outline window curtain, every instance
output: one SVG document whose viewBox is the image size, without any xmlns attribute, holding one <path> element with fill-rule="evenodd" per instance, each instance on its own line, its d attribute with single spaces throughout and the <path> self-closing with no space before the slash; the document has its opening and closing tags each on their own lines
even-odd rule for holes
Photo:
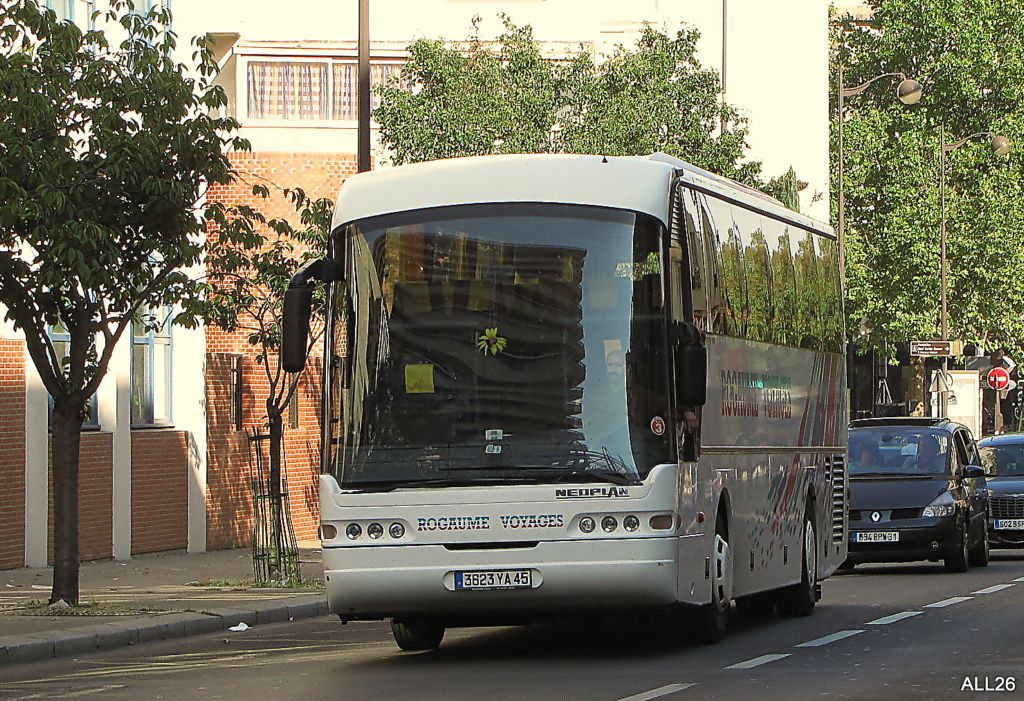
<svg viewBox="0 0 1024 701">
<path fill-rule="evenodd" d="M 247 72 L 248 94 L 248 117 L 254 119 L 309 120 L 325 120 L 329 118 L 328 109 L 329 75 L 327 63 L 299 62 L 290 63 L 278 62 L 255 62 L 249 62 Z"/>
</svg>

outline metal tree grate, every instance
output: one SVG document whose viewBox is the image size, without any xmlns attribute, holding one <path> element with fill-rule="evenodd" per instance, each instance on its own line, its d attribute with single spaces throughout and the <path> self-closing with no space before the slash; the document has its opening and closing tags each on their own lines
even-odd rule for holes
<svg viewBox="0 0 1024 701">
<path fill-rule="evenodd" d="M 282 459 L 280 501 L 275 500 L 265 457 L 266 450 L 269 446 L 270 434 L 255 428 L 248 433 L 250 479 L 253 501 L 253 514 L 252 555 L 254 579 L 257 584 L 278 584 L 291 587 L 299 584 L 301 579 L 298 546 L 291 515 L 285 455 L 282 449 Z"/>
</svg>

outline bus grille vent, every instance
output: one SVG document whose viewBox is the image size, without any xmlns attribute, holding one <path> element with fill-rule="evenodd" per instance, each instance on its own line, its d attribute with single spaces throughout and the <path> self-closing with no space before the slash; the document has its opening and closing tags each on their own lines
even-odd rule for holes
<svg viewBox="0 0 1024 701">
<path fill-rule="evenodd" d="M 831 456 L 830 465 L 830 470 L 832 494 L 832 543 L 843 543 L 845 536 L 845 518 L 847 485 L 846 481 L 845 458 L 841 456 Z"/>
</svg>

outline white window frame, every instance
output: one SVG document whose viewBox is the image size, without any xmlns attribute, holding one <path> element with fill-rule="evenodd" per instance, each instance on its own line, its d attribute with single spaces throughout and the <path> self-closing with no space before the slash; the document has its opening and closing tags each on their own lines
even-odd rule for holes
<svg viewBox="0 0 1024 701">
<path fill-rule="evenodd" d="M 356 57 L 341 54 L 307 55 L 293 55 L 289 53 L 236 53 L 238 65 L 235 78 L 236 108 L 238 119 L 244 127 L 299 128 L 332 129 L 355 129 L 358 125 L 358 119 L 333 119 L 335 85 L 334 72 L 334 64 L 356 64 Z M 266 119 L 249 117 L 249 88 L 248 83 L 249 63 L 299 63 L 326 64 L 327 70 L 328 109 L 332 116 L 326 120 L 300 119 Z M 371 65 L 393 65 L 401 68 L 407 59 L 397 56 L 371 57 Z M 371 128 L 377 128 L 376 122 L 371 120 Z"/>
</svg>

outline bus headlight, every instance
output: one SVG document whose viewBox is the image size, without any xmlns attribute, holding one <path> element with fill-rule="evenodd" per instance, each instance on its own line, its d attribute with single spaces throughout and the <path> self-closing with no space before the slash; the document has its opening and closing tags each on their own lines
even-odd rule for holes
<svg viewBox="0 0 1024 701">
<path fill-rule="evenodd" d="M 402 538 L 405 534 L 405 527 L 400 523 L 395 522 L 391 524 L 389 528 L 389 533 L 392 538 L 398 539 Z"/>
<path fill-rule="evenodd" d="M 638 530 L 640 526 L 640 522 L 638 518 L 634 515 L 629 515 L 624 518 L 623 522 L 623 526 L 627 531 L 634 532 Z"/>
<path fill-rule="evenodd" d="M 375 539 L 380 538 L 383 534 L 384 530 L 381 524 L 375 522 L 370 524 L 367 528 L 367 534 L 370 538 Z"/>
<path fill-rule="evenodd" d="M 605 516 L 602 520 L 601 524 L 603 531 L 610 533 L 616 530 L 618 524 L 616 519 L 611 516 Z"/>
<path fill-rule="evenodd" d="M 591 533 L 595 530 L 596 524 L 593 518 L 589 517 L 584 517 L 579 521 L 579 526 L 580 530 L 584 533 Z"/>
<path fill-rule="evenodd" d="M 346 534 L 349 539 L 354 540 L 359 538 L 362 533 L 362 529 L 360 525 L 356 523 L 350 523 L 346 528 Z"/>
</svg>

